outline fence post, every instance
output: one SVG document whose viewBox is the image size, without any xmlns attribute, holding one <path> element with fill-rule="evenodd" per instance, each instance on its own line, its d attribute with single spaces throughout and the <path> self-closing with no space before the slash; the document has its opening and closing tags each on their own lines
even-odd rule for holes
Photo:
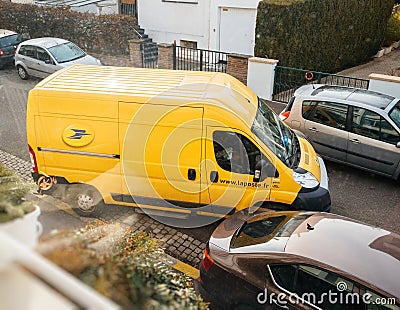
<svg viewBox="0 0 400 310">
<path fill-rule="evenodd" d="M 203 71 L 203 50 L 200 50 L 200 71 Z"/>
<path fill-rule="evenodd" d="M 226 73 L 231 75 L 235 77 L 239 80 L 246 85 L 247 83 L 248 60 L 251 56 L 245 55 L 235 54 L 229 54 L 227 58 L 227 68 Z"/>
<path fill-rule="evenodd" d="M 145 40 L 139 39 L 132 39 L 128 40 L 130 55 L 130 59 L 132 62 L 133 67 L 143 67 L 143 60 L 142 45 L 144 41 Z"/>
<path fill-rule="evenodd" d="M 177 68 L 177 52 L 176 43 L 174 40 L 173 47 L 173 70 L 176 70 Z"/>
<path fill-rule="evenodd" d="M 162 44 L 158 44 L 158 68 L 161 69 L 174 69 L 175 63 L 174 51 L 175 49 L 173 44 L 168 44 L 160 43 Z"/>
<path fill-rule="evenodd" d="M 370 79 L 369 82 L 368 90 L 370 90 L 387 94 L 396 97 L 400 97 L 400 77 L 396 76 L 392 76 L 372 73 L 367 77 Z"/>
<path fill-rule="evenodd" d="M 267 100 L 272 100 L 273 90 L 274 88 L 275 70 L 278 60 L 257 57 L 253 57 L 248 59 L 248 67 L 247 86 L 253 91 L 260 97 Z"/>
</svg>

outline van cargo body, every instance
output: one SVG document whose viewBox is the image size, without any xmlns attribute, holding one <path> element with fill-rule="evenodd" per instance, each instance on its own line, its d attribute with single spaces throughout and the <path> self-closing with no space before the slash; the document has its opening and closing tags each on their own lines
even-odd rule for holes
<svg viewBox="0 0 400 310">
<path fill-rule="evenodd" d="M 185 217 L 193 214 L 220 217 L 232 212 L 249 208 L 266 207 L 330 211 L 330 197 L 325 166 L 308 141 L 297 135 L 279 120 L 278 116 L 248 88 L 230 75 L 218 73 L 76 65 L 58 71 L 40 82 L 29 93 L 27 113 L 27 137 L 33 165 L 33 176 L 42 190 L 57 192 L 57 188 L 64 186 L 66 196 L 72 196 L 79 211 L 90 213 L 101 199 L 107 204 L 119 204 L 136 206 L 153 211 L 174 212 Z"/>
</svg>

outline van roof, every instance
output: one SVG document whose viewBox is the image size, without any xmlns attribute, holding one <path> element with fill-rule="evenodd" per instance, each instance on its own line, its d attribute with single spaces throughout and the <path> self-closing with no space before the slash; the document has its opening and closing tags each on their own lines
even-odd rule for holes
<svg viewBox="0 0 400 310">
<path fill-rule="evenodd" d="M 384 109 L 396 98 L 389 95 L 376 92 L 368 90 L 349 87 L 329 85 L 320 85 L 316 84 L 314 85 L 310 85 L 302 86 L 303 91 L 300 90 L 296 93 L 302 96 L 309 96 L 318 99 L 325 99 L 349 101 L 355 102 L 363 104 L 377 108 Z"/>
<path fill-rule="evenodd" d="M 166 104 L 176 105 L 194 102 L 205 102 L 222 106 L 235 112 L 239 115 L 252 122 L 254 118 L 258 104 L 257 97 L 254 93 L 236 79 L 225 73 L 173 70 L 104 66 L 74 65 L 60 70 L 41 81 L 35 86 L 34 90 L 39 92 L 60 91 L 73 94 L 79 92 L 118 96 L 118 100 L 122 101 L 127 100 L 132 101 L 134 97 L 140 97 L 141 102 L 145 103 L 157 97 L 162 97 Z"/>
</svg>

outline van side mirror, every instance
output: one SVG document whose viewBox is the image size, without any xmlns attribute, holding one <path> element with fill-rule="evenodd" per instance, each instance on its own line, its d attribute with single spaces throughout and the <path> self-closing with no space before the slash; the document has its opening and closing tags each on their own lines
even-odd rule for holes
<svg viewBox="0 0 400 310">
<path fill-rule="evenodd" d="M 264 159 L 262 159 L 256 163 L 255 167 L 255 171 L 253 181 L 256 182 L 261 182 L 265 180 L 266 178 L 271 177 L 276 177 L 277 171 L 275 167 L 268 161 Z"/>
</svg>

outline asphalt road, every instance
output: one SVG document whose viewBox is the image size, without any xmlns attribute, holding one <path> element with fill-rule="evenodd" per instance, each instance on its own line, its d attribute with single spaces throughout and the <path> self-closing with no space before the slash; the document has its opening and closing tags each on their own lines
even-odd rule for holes
<svg viewBox="0 0 400 310">
<path fill-rule="evenodd" d="M 360 220 L 395 232 L 400 233 L 400 183 L 395 181 L 331 162 L 326 162 L 332 199 L 332 212 Z M 39 80 L 33 79 L 25 81 L 20 80 L 14 68 L 10 67 L 0 71 L 0 149 L 28 161 L 29 157 L 27 149 L 25 126 L 26 105 L 28 92 Z M 179 229 L 183 232 L 201 241 L 206 241 L 216 224 L 197 229 Z M 277 112 L 284 106 L 273 102 L 273 107 Z M 56 222 L 63 223 L 62 215 Z M 77 225 L 75 221 L 71 225 Z"/>
</svg>

